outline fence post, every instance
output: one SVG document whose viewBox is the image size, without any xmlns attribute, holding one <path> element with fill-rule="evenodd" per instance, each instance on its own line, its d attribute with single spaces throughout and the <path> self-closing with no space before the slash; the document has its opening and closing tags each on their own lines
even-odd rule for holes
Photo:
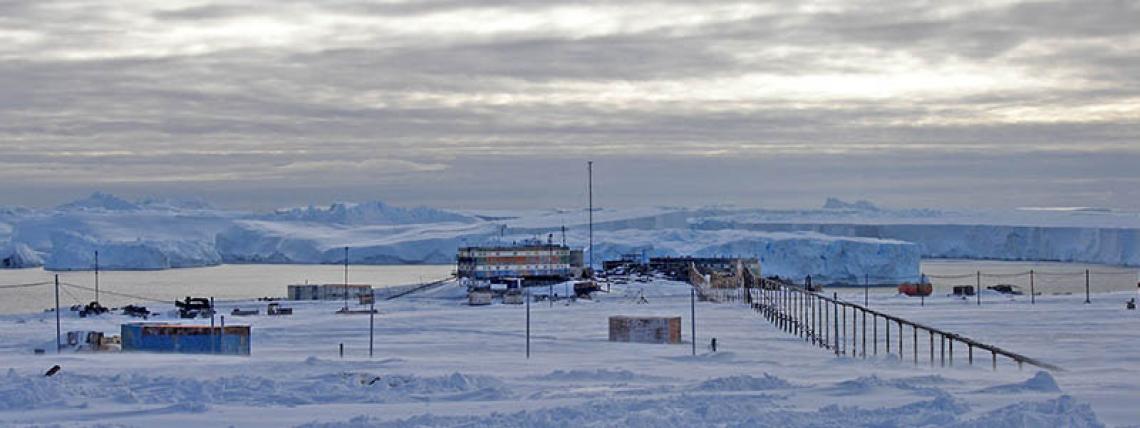
<svg viewBox="0 0 1140 428">
<path fill-rule="evenodd" d="M 54 275 L 55 301 L 56 339 L 56 353 L 60 354 L 62 349 L 61 336 L 60 306 L 59 289 L 59 274 Z M 211 329 L 212 334 L 213 329 Z"/>
<path fill-rule="evenodd" d="M 527 296 L 523 298 L 527 300 L 527 360 L 530 360 L 530 290 L 528 287 L 527 292 Z M 690 289 L 689 292 L 692 293 L 692 296 L 697 296 L 697 289 Z M 693 337 L 693 346 L 697 346 L 697 338 Z M 547 300 L 552 297 L 546 296 Z"/>
<path fill-rule="evenodd" d="M 838 306 L 837 293 L 833 293 L 834 319 L 835 343 L 835 351 L 836 355 L 839 355 L 839 328 L 838 324 L 839 320 L 838 313 Z"/>
<path fill-rule="evenodd" d="M 934 332 L 928 330 L 929 336 L 929 348 L 930 362 L 930 366 L 933 367 L 935 359 L 934 356 L 934 345 L 933 340 Z"/>
<path fill-rule="evenodd" d="M 917 346 L 918 338 L 918 328 L 912 324 L 913 338 L 913 349 L 914 363 L 917 367 L 918 361 L 918 350 Z"/>
<path fill-rule="evenodd" d="M 803 297 L 801 292 L 797 291 L 796 290 L 795 295 L 796 306 L 795 309 L 796 321 L 796 325 L 797 335 L 802 338 L 805 334 L 803 322 Z"/>
<path fill-rule="evenodd" d="M 995 372 L 997 368 L 997 357 L 996 359 L 997 354 L 995 350 L 991 350 L 992 358 L 992 368 Z"/>
<path fill-rule="evenodd" d="M 866 343 L 867 345 L 866 336 L 866 309 L 863 309 L 862 312 L 862 350 L 861 354 L 864 359 L 866 358 Z"/>
<path fill-rule="evenodd" d="M 1087 268 L 1085 271 L 1086 300 L 1085 303 L 1087 304 L 1091 303 L 1090 294 L 1090 272 Z"/>
<path fill-rule="evenodd" d="M 1034 270 L 1031 269 L 1030 274 L 1030 282 L 1031 300 L 1031 304 L 1035 304 L 1035 274 Z"/>
<path fill-rule="evenodd" d="M 225 345 L 225 319 L 224 315 L 220 315 L 220 339 L 218 345 L 218 353 L 225 353 L 224 343 Z M 343 357 L 343 350 L 342 355 Z"/>
<path fill-rule="evenodd" d="M 949 350 L 948 357 L 948 365 L 953 368 L 953 358 L 954 354 L 953 349 L 953 345 L 954 339 L 950 337 L 948 345 Z"/>
<path fill-rule="evenodd" d="M 890 321 L 889 317 L 884 319 L 885 331 L 885 338 L 886 352 L 889 356 L 891 352 L 890 341 L 891 343 L 890 332 Z"/>
<path fill-rule="evenodd" d="M 807 342 L 811 342 L 812 327 L 810 324 L 810 296 L 806 290 L 802 290 L 800 295 L 801 299 L 801 305 L 800 312 L 802 332 L 802 338 Z"/>
<path fill-rule="evenodd" d="M 904 342 L 903 333 L 904 333 L 903 324 L 900 319 L 898 322 L 899 331 L 898 332 L 898 350 L 900 358 L 900 361 L 902 361 L 904 357 L 904 353 L 903 340 Z"/>
<path fill-rule="evenodd" d="M 941 368 L 946 366 L 946 339 L 945 335 L 940 333 L 940 364 Z"/>
<path fill-rule="evenodd" d="M 858 335 L 857 329 L 858 323 L 857 310 L 855 306 L 852 306 L 851 310 L 852 314 L 851 347 L 851 353 L 852 357 L 856 357 L 858 354 L 858 347 L 857 343 Z"/>
<path fill-rule="evenodd" d="M 842 312 L 842 328 L 841 332 L 842 340 L 842 353 L 845 354 L 847 353 L 847 344 L 848 340 L 846 327 L 847 315 L 847 308 L 844 304 L 840 309 Z"/>
<path fill-rule="evenodd" d="M 976 295 L 977 305 L 981 304 L 980 296 L 981 298 L 981 286 L 980 271 L 981 270 L 977 271 L 977 283 Z"/>
<path fill-rule="evenodd" d="M 375 295 L 373 292 L 372 298 L 370 303 L 369 324 L 369 358 L 372 358 L 374 354 L 374 326 L 375 304 Z"/>
<path fill-rule="evenodd" d="M 973 348 L 972 344 L 967 344 L 968 346 L 968 364 L 972 366 L 973 362 Z"/>
<path fill-rule="evenodd" d="M 815 346 L 818 342 L 817 338 L 818 334 L 818 331 L 816 319 L 816 297 L 814 293 L 810 293 L 809 296 L 809 311 L 810 323 L 809 321 L 810 329 L 809 335 L 810 337 L 810 342 Z"/>
<path fill-rule="evenodd" d="M 695 314 L 695 289 L 691 289 L 691 325 L 692 351 L 692 355 L 695 356 L 696 342 L 695 327 L 696 323 Z"/>
<path fill-rule="evenodd" d="M 873 355 L 877 356 L 878 343 L 877 336 L 877 315 L 872 313 L 873 331 Z"/>
<path fill-rule="evenodd" d="M 823 305 L 823 340 L 824 348 L 831 348 L 831 309 L 828 305 L 828 298 L 820 296 L 820 304 Z"/>
</svg>

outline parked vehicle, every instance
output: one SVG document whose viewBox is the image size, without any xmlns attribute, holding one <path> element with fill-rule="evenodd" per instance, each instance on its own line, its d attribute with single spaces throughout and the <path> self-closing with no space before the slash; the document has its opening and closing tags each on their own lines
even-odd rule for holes
<svg viewBox="0 0 1140 428">
<path fill-rule="evenodd" d="M 997 285 L 986 287 L 990 290 L 996 291 L 1003 294 L 1012 295 L 1024 295 L 1023 291 L 1018 286 L 1009 284 L 999 284 Z"/>
<path fill-rule="evenodd" d="M 899 293 L 912 297 L 919 296 L 928 296 L 932 294 L 933 290 L 932 284 L 926 283 L 903 283 L 898 286 Z"/>
</svg>

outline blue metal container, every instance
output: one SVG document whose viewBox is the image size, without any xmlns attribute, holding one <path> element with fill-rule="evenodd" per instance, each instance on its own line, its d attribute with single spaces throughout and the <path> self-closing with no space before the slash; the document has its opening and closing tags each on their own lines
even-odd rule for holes
<svg viewBox="0 0 1140 428">
<path fill-rule="evenodd" d="M 250 326 L 242 325 L 225 326 L 225 328 L 200 325 L 188 325 L 157 323 L 130 323 L 121 325 L 122 351 L 162 352 L 204 354 L 249 355 L 251 347 L 250 335 Z"/>
</svg>

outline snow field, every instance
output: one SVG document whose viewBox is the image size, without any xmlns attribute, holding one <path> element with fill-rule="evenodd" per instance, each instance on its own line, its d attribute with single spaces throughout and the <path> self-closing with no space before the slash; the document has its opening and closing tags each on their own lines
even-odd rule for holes
<svg viewBox="0 0 1140 428">
<path fill-rule="evenodd" d="M 1137 329 L 1106 334 L 1081 332 L 1069 316 L 1053 318 L 1057 311 L 1032 312 L 1035 322 L 1049 324 L 1086 351 L 1082 354 L 1052 354 L 1053 343 L 1032 339 L 1033 322 L 1012 322 L 1009 333 L 994 333 L 998 345 L 1064 366 L 1068 371 L 1050 374 L 1007 367 L 992 373 L 987 366 L 932 369 L 884 355 L 867 359 L 837 358 L 777 329 L 743 305 L 697 304 L 697 356 L 690 356 L 689 287 L 684 284 L 662 281 L 616 287 L 592 301 L 532 303 L 532 358 L 525 359 L 525 308 L 520 305 L 464 306 L 454 290 L 437 289 L 424 296 L 378 303 L 375 358 L 367 358 L 368 316 L 333 315 L 340 302 L 296 302 L 294 317 L 227 317 L 227 322 L 253 325 L 252 357 L 151 354 L 147 353 L 31 355 L 30 348 L 49 346 L 55 333 L 52 314 L 0 316 L 0 426 L 112 424 L 116 426 L 311 426 L 315 427 L 512 426 L 1101 426 L 1101 421 L 1123 426 L 1140 416 L 1124 399 L 1101 401 L 1092 386 L 1100 383 L 1120 397 L 1137 397 L 1137 388 L 1127 385 L 1131 372 L 1126 355 L 1110 356 L 1088 350 L 1134 343 Z M 980 311 L 949 299 L 918 309 L 908 299 L 877 295 L 872 305 L 900 315 L 925 312 L 932 319 L 919 319 L 950 330 L 986 331 L 991 322 L 1002 322 L 1027 305 L 999 303 Z M 655 345 L 607 342 L 607 317 L 613 315 L 682 315 L 685 345 Z M 117 334 L 121 315 L 93 319 L 65 318 L 64 331 L 94 328 Z M 1083 308 L 1085 317 L 1112 329 L 1123 327 L 1106 294 L 1103 303 Z M 41 373 L 55 363 L 63 367 L 62 373 L 46 379 Z M 1078 371 L 1072 360 L 1087 360 L 1095 370 Z M 719 352 L 711 353 L 706 346 L 712 337 L 718 338 Z M 219 310 L 226 314 L 231 306 L 253 306 L 248 302 L 229 302 Z M 1058 295 L 1055 302 L 1036 306 L 1075 304 Z M 345 359 L 338 358 L 337 345 L 345 343 Z M 649 304 L 634 303 L 643 295 Z"/>
</svg>

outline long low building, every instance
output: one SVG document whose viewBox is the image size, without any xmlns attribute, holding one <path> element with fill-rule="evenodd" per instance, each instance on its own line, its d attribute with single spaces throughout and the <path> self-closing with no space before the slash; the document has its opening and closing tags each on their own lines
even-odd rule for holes
<svg viewBox="0 0 1140 428">
<path fill-rule="evenodd" d="M 457 270 L 459 277 L 494 282 L 504 282 L 511 278 L 519 278 L 528 283 L 560 282 L 581 276 L 583 268 L 583 252 L 566 246 L 537 242 L 528 242 L 518 245 L 489 246 L 481 247 L 462 247 L 457 252 Z"/>
<path fill-rule="evenodd" d="M 372 286 L 367 284 L 297 284 L 293 285 L 288 285 L 288 300 L 341 300 L 346 298 L 345 293 L 350 300 L 357 300 L 360 296 L 372 294 Z"/>
</svg>

